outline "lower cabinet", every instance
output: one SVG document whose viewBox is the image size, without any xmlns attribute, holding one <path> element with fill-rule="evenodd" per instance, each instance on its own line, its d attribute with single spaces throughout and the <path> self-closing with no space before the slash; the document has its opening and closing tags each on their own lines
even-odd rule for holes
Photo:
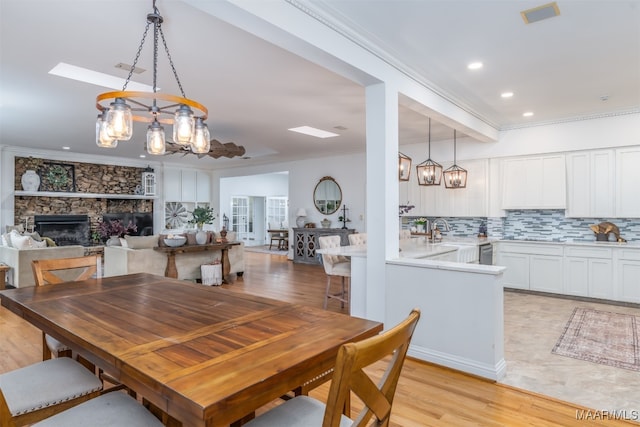
<svg viewBox="0 0 640 427">
<path fill-rule="evenodd" d="M 562 256 L 563 248 L 559 246 L 543 244 L 500 243 L 498 251 L 497 264 L 506 267 L 503 281 L 504 287 L 511 288 L 532 290 L 544 292 L 562 293 L 563 287 L 563 269 Z"/>
<path fill-rule="evenodd" d="M 616 297 L 613 284 L 613 273 L 612 252 L 611 248 L 598 248 L 579 246 L 567 246 L 565 249 L 565 263 L 564 293 L 572 295 L 614 300 Z"/>
<path fill-rule="evenodd" d="M 616 272 L 616 287 L 617 299 L 628 302 L 640 303 L 640 249 L 631 249 L 621 248 L 616 251 L 616 258 L 615 262 Z"/>
</svg>

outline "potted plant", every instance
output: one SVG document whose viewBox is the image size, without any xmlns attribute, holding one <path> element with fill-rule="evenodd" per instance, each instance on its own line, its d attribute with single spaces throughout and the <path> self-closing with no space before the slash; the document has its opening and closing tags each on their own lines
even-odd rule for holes
<svg viewBox="0 0 640 427">
<path fill-rule="evenodd" d="M 123 225 L 121 220 L 117 219 L 115 220 L 103 221 L 97 226 L 97 231 L 102 239 L 107 241 L 107 246 L 113 246 L 120 245 L 119 238 L 131 233 L 137 231 L 137 226 L 130 221 L 127 226 Z"/>
<path fill-rule="evenodd" d="M 425 226 L 427 222 L 427 219 L 423 217 L 414 220 L 414 223 L 417 229 L 417 232 L 422 233 L 426 232 L 425 231 Z"/>
<path fill-rule="evenodd" d="M 196 233 L 196 242 L 201 245 L 206 243 L 208 239 L 208 235 L 203 229 L 203 225 L 211 223 L 217 218 L 213 209 L 209 207 L 196 207 L 191 213 L 193 218 L 188 222 L 191 224 L 196 224 L 198 229 Z"/>
</svg>

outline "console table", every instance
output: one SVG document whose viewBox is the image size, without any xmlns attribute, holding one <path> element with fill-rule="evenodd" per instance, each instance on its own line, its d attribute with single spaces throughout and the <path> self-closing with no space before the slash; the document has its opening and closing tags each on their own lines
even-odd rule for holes
<svg viewBox="0 0 640 427">
<path fill-rule="evenodd" d="M 228 247 L 241 244 L 238 242 L 228 242 L 224 243 L 220 243 L 200 245 L 188 245 L 177 247 L 171 247 L 165 246 L 153 248 L 157 251 L 167 253 L 167 263 L 165 273 L 165 277 L 173 278 L 177 278 L 178 276 L 177 268 L 175 260 L 175 255 L 178 253 L 197 252 L 208 251 L 215 251 L 220 250 L 222 257 L 222 266 L 223 282 L 226 282 L 226 278 L 229 274 L 230 270 L 230 264 L 228 256 Z"/>
<path fill-rule="evenodd" d="M 345 246 L 349 245 L 348 238 L 348 234 L 355 234 L 355 229 L 329 228 L 293 228 L 293 247 L 294 263 L 320 264 L 320 260 L 316 255 L 316 249 L 319 249 L 318 238 L 323 236 L 338 235 L 341 237 L 341 245 Z"/>
</svg>

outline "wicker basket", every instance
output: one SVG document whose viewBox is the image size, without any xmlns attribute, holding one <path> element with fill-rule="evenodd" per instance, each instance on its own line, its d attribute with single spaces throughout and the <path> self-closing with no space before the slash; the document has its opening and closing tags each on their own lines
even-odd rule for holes
<svg viewBox="0 0 640 427">
<path fill-rule="evenodd" d="M 212 285 L 217 286 L 221 285 L 223 280 L 222 275 L 222 264 L 206 264 L 201 266 L 201 280 L 203 285 L 212 286 Z"/>
</svg>

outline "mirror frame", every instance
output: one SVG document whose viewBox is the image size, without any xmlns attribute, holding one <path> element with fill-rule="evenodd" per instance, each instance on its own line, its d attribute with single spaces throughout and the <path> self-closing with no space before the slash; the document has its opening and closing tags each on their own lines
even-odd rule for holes
<svg viewBox="0 0 640 427">
<path fill-rule="evenodd" d="M 337 182 L 333 178 L 329 176 L 325 176 L 317 183 L 314 189 L 313 196 L 313 200 L 315 208 L 323 215 L 329 215 L 333 214 L 338 211 L 342 203 L 343 194 L 341 188 Z M 317 197 L 317 193 L 321 184 L 328 181 L 332 182 L 336 187 L 339 194 L 339 199 L 335 202 L 335 206 L 331 209 L 327 209 L 326 200 L 318 199 Z M 325 201 L 325 204 L 323 204 L 318 202 Z"/>
</svg>

